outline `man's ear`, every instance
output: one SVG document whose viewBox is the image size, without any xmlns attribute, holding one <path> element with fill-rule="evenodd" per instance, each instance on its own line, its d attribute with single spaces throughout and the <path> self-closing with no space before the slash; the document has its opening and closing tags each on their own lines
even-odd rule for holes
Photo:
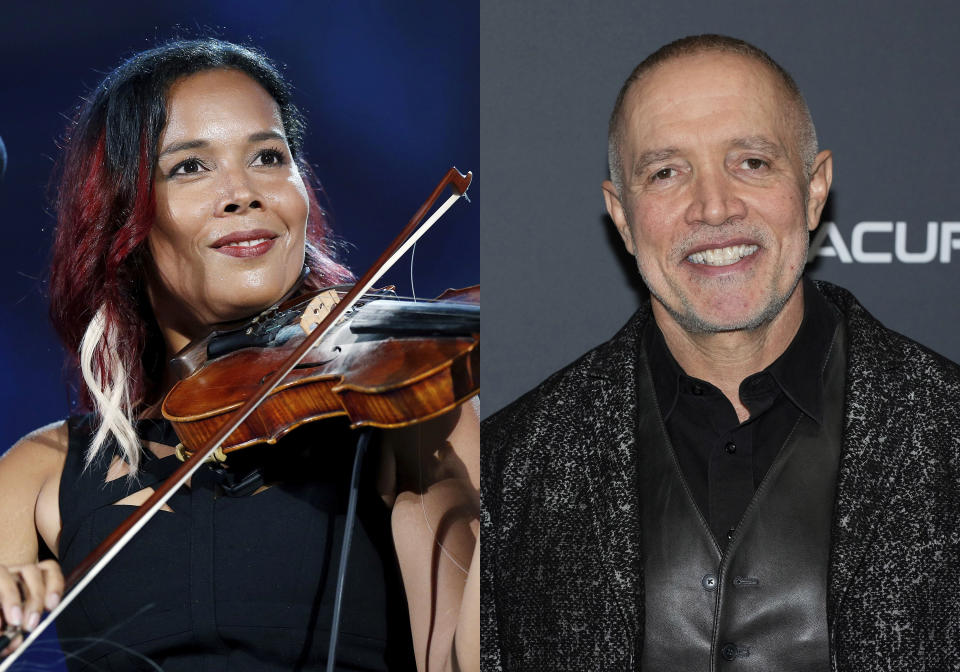
<svg viewBox="0 0 960 672">
<path fill-rule="evenodd" d="M 607 180 L 602 183 L 602 187 L 607 211 L 614 223 L 629 254 L 635 256 L 635 246 L 632 234 L 626 219 L 622 203 L 615 187 L 611 181 Z"/>
<path fill-rule="evenodd" d="M 807 227 L 812 232 L 819 225 L 820 217 L 828 195 L 832 181 L 832 154 L 828 149 L 819 153 L 815 159 L 808 188 L 807 209 Z"/>
</svg>

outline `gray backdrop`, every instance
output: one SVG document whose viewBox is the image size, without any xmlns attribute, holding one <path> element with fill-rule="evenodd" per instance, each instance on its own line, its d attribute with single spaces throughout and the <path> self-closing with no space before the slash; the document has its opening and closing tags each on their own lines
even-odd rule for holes
<svg viewBox="0 0 960 672">
<path fill-rule="evenodd" d="M 960 71 L 959 6 L 951 4 L 862 3 L 751 1 L 716 3 L 682 0 L 666 4 L 631 2 L 536 2 L 487 2 L 481 8 L 481 166 L 485 175 L 481 244 L 484 308 L 483 413 L 489 415 L 565 364 L 613 334 L 634 311 L 640 286 L 634 266 L 604 212 L 600 183 L 606 176 L 606 123 L 617 92 L 634 65 L 662 44 L 688 34 L 719 32 L 745 39 L 764 49 L 796 77 L 811 109 L 822 147 L 834 150 L 834 186 L 823 220 L 833 224 L 810 268 L 812 275 L 847 287 L 884 323 L 954 360 L 960 359 L 960 307 L 955 297 L 960 260 L 960 199 L 956 185 L 960 171 L 957 76 Z"/>
</svg>

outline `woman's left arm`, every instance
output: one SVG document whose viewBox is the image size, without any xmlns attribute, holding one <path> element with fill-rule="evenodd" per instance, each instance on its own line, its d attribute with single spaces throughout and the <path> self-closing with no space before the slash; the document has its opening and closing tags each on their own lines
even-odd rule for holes
<svg viewBox="0 0 960 672">
<path fill-rule="evenodd" d="M 384 432 L 383 473 L 388 478 L 380 487 L 384 494 L 395 493 L 392 516 L 393 535 L 408 602 L 418 669 L 422 672 L 465 672 L 479 669 L 480 644 L 479 621 L 480 598 L 479 487 L 480 459 L 478 415 L 472 403 L 466 403 L 441 417 L 404 429 Z M 389 474 L 395 474 L 395 482 L 389 482 Z"/>
</svg>

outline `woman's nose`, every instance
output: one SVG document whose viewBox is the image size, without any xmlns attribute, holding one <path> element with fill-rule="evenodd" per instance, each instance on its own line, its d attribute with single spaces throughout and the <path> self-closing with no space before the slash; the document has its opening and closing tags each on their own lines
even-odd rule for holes
<svg viewBox="0 0 960 672">
<path fill-rule="evenodd" d="M 223 206 L 223 213 L 228 214 L 237 213 L 247 209 L 259 209 L 262 207 L 260 201 L 256 199 L 253 199 L 246 203 L 247 199 L 241 198 L 237 198 Z"/>
<path fill-rule="evenodd" d="M 263 200 L 251 183 L 244 171 L 230 171 L 223 175 L 224 182 L 221 186 L 221 196 L 218 200 L 216 209 L 218 215 L 242 214 L 250 210 L 256 210 L 263 209 Z"/>
</svg>

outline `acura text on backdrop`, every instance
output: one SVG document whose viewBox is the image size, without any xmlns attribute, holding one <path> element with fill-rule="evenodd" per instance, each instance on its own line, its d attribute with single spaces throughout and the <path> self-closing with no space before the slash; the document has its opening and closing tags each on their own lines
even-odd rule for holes
<svg viewBox="0 0 960 672">
<path fill-rule="evenodd" d="M 908 224 L 903 221 L 862 221 L 853 226 L 848 232 L 844 231 L 833 222 L 823 222 L 812 239 L 808 256 L 808 263 L 817 256 L 836 257 L 843 263 L 871 263 L 888 264 L 896 261 L 910 264 L 938 262 L 946 264 L 951 262 L 955 251 L 960 250 L 960 221 L 927 222 L 925 240 L 916 231 L 916 225 L 913 233 L 908 234 Z"/>
</svg>

